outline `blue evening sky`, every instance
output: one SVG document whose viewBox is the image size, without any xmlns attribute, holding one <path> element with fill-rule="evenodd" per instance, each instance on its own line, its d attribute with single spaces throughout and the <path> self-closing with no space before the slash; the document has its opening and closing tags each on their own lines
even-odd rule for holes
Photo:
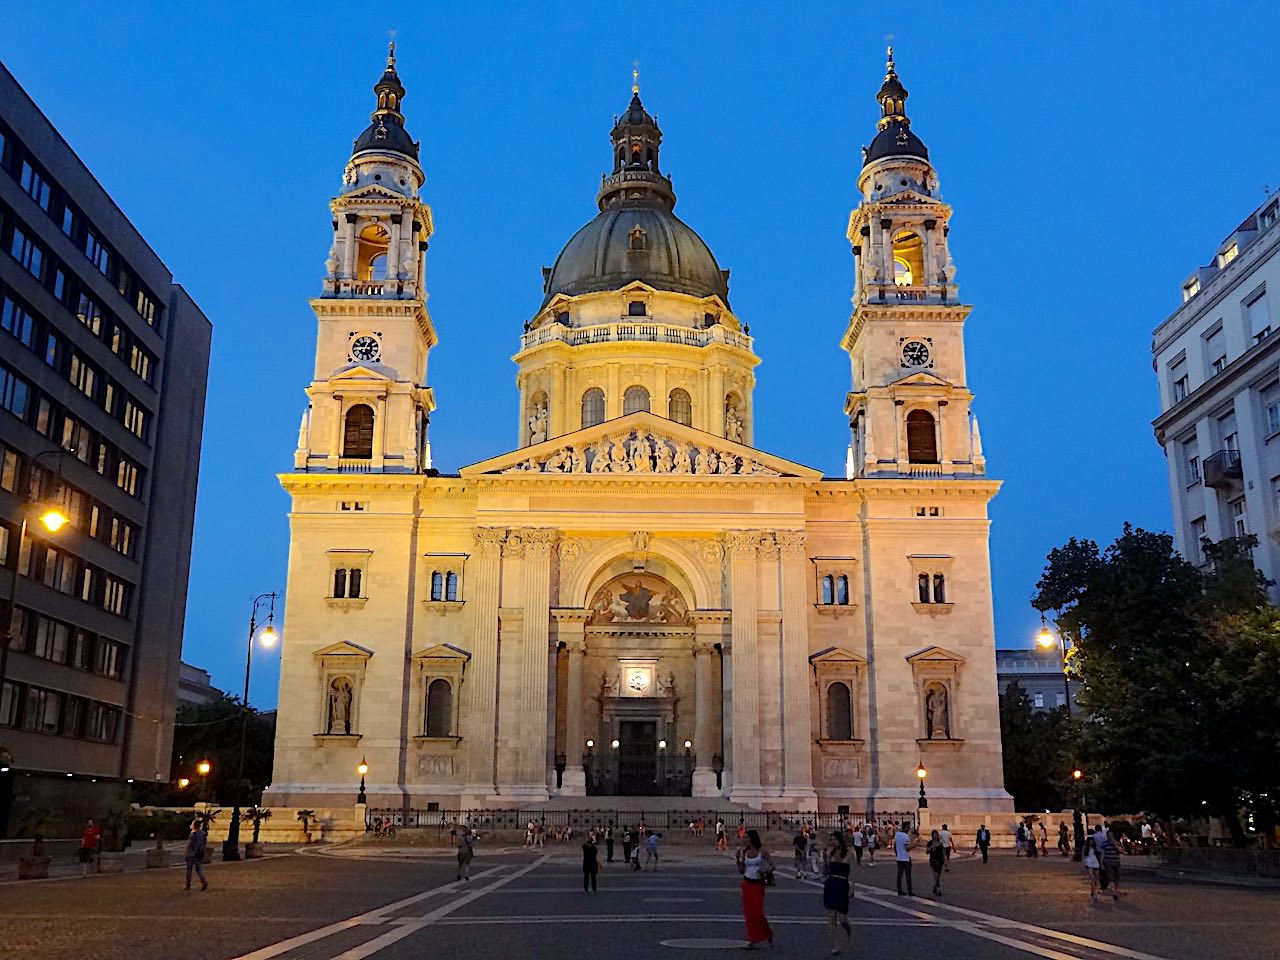
<svg viewBox="0 0 1280 960">
<path fill-rule="evenodd" d="M 968 371 L 991 473 L 1007 482 L 991 508 L 997 644 L 1025 646 L 1038 621 L 1027 602 L 1048 550 L 1073 534 L 1110 541 L 1126 520 L 1163 530 L 1170 524 L 1164 460 L 1149 425 L 1157 410 L 1149 332 L 1176 306 L 1180 282 L 1280 179 L 1280 60 L 1273 51 L 1279 9 L 1272 3 L 914 3 L 905 4 L 317 3 L 295 4 L 9 4 L 0 55 L 215 324 L 184 656 L 232 692 L 240 689 L 249 598 L 285 586 L 289 504 L 274 475 L 289 468 L 314 356 L 314 321 L 306 299 L 317 294 L 331 234 L 328 209 L 354 137 L 367 122 L 389 28 L 397 29 L 409 131 L 420 141 L 437 228 L 428 257 L 430 305 L 442 340 L 429 365 L 439 405 L 431 430 L 436 465 L 445 472 L 513 448 L 517 435 L 513 354 L 522 325 L 540 304 L 540 269 L 594 212 L 594 193 L 609 162 L 608 128 L 628 101 L 632 60 L 641 62 L 644 101 L 663 126 L 665 164 L 680 197 L 677 210 L 732 272 L 732 306 L 750 324 L 759 355 L 756 440 L 759 447 L 842 476 L 848 432 L 842 406 L 850 375 L 838 342 L 849 313 L 852 259 L 844 236 L 863 144 L 873 135 L 886 34 L 893 33 L 914 127 L 927 144 L 954 214 L 951 239 L 963 299 L 975 306 L 967 327 Z M 256 658 L 252 701 L 275 703 L 275 654 Z"/>
</svg>

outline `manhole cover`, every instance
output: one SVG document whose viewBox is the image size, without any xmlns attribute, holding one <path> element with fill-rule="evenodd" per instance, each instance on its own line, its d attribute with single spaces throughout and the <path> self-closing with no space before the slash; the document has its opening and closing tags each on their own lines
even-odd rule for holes
<svg viewBox="0 0 1280 960">
<path fill-rule="evenodd" d="M 720 938 L 679 938 L 661 941 L 660 945 L 667 947 L 690 949 L 737 949 L 747 947 L 747 941 L 738 939 Z"/>
</svg>

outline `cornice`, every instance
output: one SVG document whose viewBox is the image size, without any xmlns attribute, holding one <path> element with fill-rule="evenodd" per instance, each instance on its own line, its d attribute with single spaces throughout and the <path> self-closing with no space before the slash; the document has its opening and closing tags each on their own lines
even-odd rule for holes
<svg viewBox="0 0 1280 960">
<path fill-rule="evenodd" d="M 723 496 L 727 490 L 757 491 L 762 485 L 776 492 L 803 493 L 821 481 L 820 479 L 721 475 L 661 475 L 653 474 L 637 475 L 589 474 L 527 474 L 477 475 L 470 479 L 476 486 L 488 490 L 516 490 L 533 493 L 573 493 L 575 489 L 584 486 L 592 487 L 611 486 L 620 491 L 631 493 L 661 493 L 676 490 L 682 494 L 701 496 Z"/>
</svg>

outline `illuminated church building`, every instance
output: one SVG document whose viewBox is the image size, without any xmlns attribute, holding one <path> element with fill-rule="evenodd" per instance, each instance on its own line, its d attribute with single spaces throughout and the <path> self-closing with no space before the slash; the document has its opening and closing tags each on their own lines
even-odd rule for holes
<svg viewBox="0 0 1280 960">
<path fill-rule="evenodd" d="M 292 534 L 272 805 L 348 806 L 364 758 L 371 806 L 508 807 L 586 795 L 692 796 L 773 809 L 914 809 L 918 763 L 924 762 L 933 806 L 962 813 L 1012 809 L 1002 785 L 986 506 L 1000 485 L 987 477 L 965 369 L 963 325 L 971 307 L 960 302 L 948 246 L 949 217 L 927 149 L 911 127 L 890 51 L 877 130 L 864 154 L 848 231 L 856 268 L 852 312 L 839 343 L 850 359 L 848 476 L 836 479 L 755 446 L 754 344 L 730 299 L 727 277 L 703 239 L 673 213 L 677 195 L 663 169 L 661 129 L 635 93 L 611 130 L 611 169 L 595 197 L 600 212 L 568 240 L 531 302 L 515 359 L 520 446 L 450 474 L 432 469 L 427 429 L 436 408 L 427 366 L 438 332 L 426 305 L 424 262 L 433 226 L 418 145 L 406 131 L 394 55 L 377 85 L 373 121 L 356 140 L 332 208 L 333 242 L 317 299 L 317 359 L 292 470 L 279 478 L 292 499 Z"/>
</svg>

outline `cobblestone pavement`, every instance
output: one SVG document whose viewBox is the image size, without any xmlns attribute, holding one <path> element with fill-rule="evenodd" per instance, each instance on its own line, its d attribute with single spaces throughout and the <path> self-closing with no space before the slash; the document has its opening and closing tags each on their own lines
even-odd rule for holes
<svg viewBox="0 0 1280 960">
<path fill-rule="evenodd" d="M 700 848 L 673 846 L 658 871 L 633 872 L 605 863 L 598 893 L 583 893 L 577 848 L 483 850 L 474 862 L 471 881 L 458 883 L 452 861 L 437 854 L 352 847 L 280 853 L 259 861 L 209 866 L 209 892 L 184 892 L 180 868 L 46 882 L 0 883 L 0 956 L 47 960 L 188 957 L 224 960 L 403 960 L 427 955 L 459 958 L 584 956 L 599 960 L 658 956 L 689 947 L 704 948 L 703 956 L 724 954 L 743 945 L 738 879 L 730 857 Z M 1118 903 L 1092 904 L 1077 865 L 1055 859 L 1019 860 L 1005 853 L 984 866 L 978 859 L 958 858 L 944 878 L 944 898 L 898 896 L 893 892 L 894 865 L 888 861 L 854 869 L 853 955 L 862 958 L 1049 958 L 1053 960 L 1272 960 L 1280 942 L 1280 892 L 1177 881 L 1134 870 L 1126 880 L 1130 894 Z M 817 881 L 799 881 L 785 871 L 766 899 L 779 957 L 818 957 L 829 948 Z M 914 863 L 916 893 L 927 893 L 930 885 L 926 863 Z"/>
</svg>

